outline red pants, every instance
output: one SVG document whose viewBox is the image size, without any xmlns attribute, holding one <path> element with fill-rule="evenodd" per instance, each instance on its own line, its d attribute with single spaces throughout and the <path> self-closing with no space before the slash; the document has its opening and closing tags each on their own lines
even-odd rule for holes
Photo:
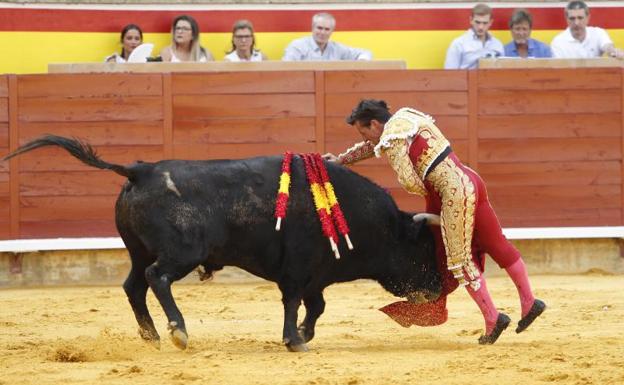
<svg viewBox="0 0 624 385">
<path fill-rule="evenodd" d="M 471 243 L 472 258 L 476 266 L 482 271 L 484 270 L 484 253 L 489 254 L 496 263 L 502 268 L 508 267 L 517 261 L 520 257 L 520 253 L 505 237 L 497 217 L 488 199 L 485 183 L 476 172 L 462 164 L 452 152 L 448 157 L 470 180 L 473 184 L 475 197 L 474 225 Z M 457 282 L 448 271 L 446 253 L 441 233 L 433 228 L 436 239 L 438 266 L 443 276 L 445 290 L 448 294 L 457 287 Z M 433 182 L 426 180 L 425 185 L 428 191 L 426 198 L 426 211 L 433 214 L 440 215 L 444 199 L 438 193 Z"/>
</svg>

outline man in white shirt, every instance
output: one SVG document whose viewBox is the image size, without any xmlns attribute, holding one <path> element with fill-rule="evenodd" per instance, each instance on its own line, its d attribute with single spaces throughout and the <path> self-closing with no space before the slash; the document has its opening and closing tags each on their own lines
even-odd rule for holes
<svg viewBox="0 0 624 385">
<path fill-rule="evenodd" d="M 558 34 L 552 41 L 551 46 L 553 57 L 558 58 L 586 58 L 599 57 L 605 55 L 622 59 L 624 56 L 624 51 L 615 47 L 607 32 L 603 29 L 598 27 L 588 27 L 590 15 L 588 6 L 582 1 L 570 1 L 566 7 L 564 12 L 568 26 L 566 30 Z"/>
<path fill-rule="evenodd" d="M 372 55 L 370 51 L 358 48 L 354 48 L 335 42 L 329 40 L 335 28 L 336 22 L 334 17 L 328 13 L 318 13 L 313 16 L 312 21 L 312 36 L 309 36 L 297 39 L 291 42 L 286 49 L 282 60 L 287 61 L 309 61 L 332 60 L 372 60 Z"/>
<path fill-rule="evenodd" d="M 478 62 L 480 58 L 497 57 L 502 56 L 504 51 L 503 44 L 497 39 L 488 33 L 493 21 L 491 8 L 485 4 L 478 4 L 473 7 L 470 19 L 471 28 L 452 42 L 447 51 L 444 69 L 474 69 L 478 67 Z"/>
</svg>

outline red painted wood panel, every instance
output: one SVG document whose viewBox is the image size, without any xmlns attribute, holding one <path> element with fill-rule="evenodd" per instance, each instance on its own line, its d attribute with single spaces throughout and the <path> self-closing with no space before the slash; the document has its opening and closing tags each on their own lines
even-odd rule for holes
<svg viewBox="0 0 624 385">
<path fill-rule="evenodd" d="M 9 146 L 9 140 L 8 123 L 0 123 L 0 148 L 8 148 Z M 0 153 L 1 156 L 6 155 L 1 153 Z"/>
<path fill-rule="evenodd" d="M 314 143 L 264 143 L 260 144 L 256 143 L 234 144 L 196 145 L 184 144 L 186 145 L 174 145 L 174 158 L 203 160 L 208 159 L 238 159 L 250 157 L 272 155 L 282 155 L 285 151 L 300 152 L 315 152 L 315 147 Z"/>
<path fill-rule="evenodd" d="M 174 134 L 173 141 L 177 144 L 197 144 L 204 143 L 208 144 L 219 143 L 257 143 L 280 142 L 311 142 L 315 140 L 315 119 L 311 117 L 296 117 L 292 118 L 281 118 L 241 119 L 234 118 L 226 119 L 188 120 L 174 120 Z"/>
<path fill-rule="evenodd" d="M 368 93 L 391 92 L 440 91 L 467 91 L 467 77 L 465 71 L 423 70 L 408 70 L 404 71 L 386 70 L 377 70 L 375 71 L 330 71 L 326 73 L 325 78 L 326 93 L 346 93 L 363 92 Z"/>
<path fill-rule="evenodd" d="M 162 96 L 162 74 L 118 73 L 109 73 L 104 76 L 100 74 L 54 74 L 26 75 L 20 76 L 18 84 L 19 98 L 46 97 L 89 98 L 103 98 L 119 96 Z"/>
<path fill-rule="evenodd" d="M 103 196 L 97 195 L 95 196 L 58 196 L 50 197 L 46 196 L 40 197 L 22 197 L 20 203 L 20 219 L 23 221 L 46 221 L 75 220 L 81 218 L 87 218 L 91 220 L 103 220 L 114 221 L 115 202 L 118 195 L 111 195 Z"/>
<path fill-rule="evenodd" d="M 8 193 L 8 191 L 1 191 L 0 194 L 0 221 L 4 221 L 8 223 L 10 221 L 8 221 L 10 213 L 10 199 Z M 1 185 L 5 183 L 1 183 L 0 186 L 0 187 L 4 187 Z"/>
<path fill-rule="evenodd" d="M 534 139 L 488 139 L 479 141 L 479 162 L 523 162 L 546 161 L 574 161 L 617 160 L 621 159 L 621 143 L 611 138 L 563 138 L 553 139 L 536 138 Z"/>
<path fill-rule="evenodd" d="M 4 197 L 8 197 L 10 192 L 9 181 L 9 173 L 7 172 L 0 172 L 0 196 Z"/>
<path fill-rule="evenodd" d="M 3 123 L 9 122 L 8 121 L 9 114 L 8 109 L 8 98 L 4 97 L 0 97 L 0 122 Z"/>
<path fill-rule="evenodd" d="M 19 130 L 20 132 L 20 143 L 22 144 L 45 134 L 51 134 L 69 137 L 75 137 L 86 141 L 94 146 L 119 145 L 131 145 L 135 146 L 158 145 L 163 145 L 163 133 L 161 121 L 148 120 L 138 120 L 134 121 L 101 121 L 79 122 L 21 122 Z"/>
<path fill-rule="evenodd" d="M 557 186 L 488 186 L 488 195 L 494 207 L 508 207 L 525 208 L 528 216 L 532 210 L 553 209 L 590 209 L 604 208 L 615 209 L 620 207 L 620 185 L 586 185 L 573 188 Z"/>
<path fill-rule="evenodd" d="M 479 168 L 480 174 L 489 186 L 562 186 L 559 188 L 572 188 L 583 185 L 621 185 L 621 163 L 618 159 L 613 161 L 587 161 L 565 162 L 537 162 L 515 163 L 481 163 Z"/>
<path fill-rule="evenodd" d="M 602 114 L 586 113 L 584 114 L 537 114 L 526 118 L 516 115 L 487 115 L 478 117 L 478 134 L 480 139 L 509 138 L 569 138 L 608 137 L 615 138 L 621 136 L 620 125 L 620 113 L 606 113 Z"/>
<path fill-rule="evenodd" d="M 7 97 L 9 96 L 8 87 L 8 76 L 6 75 L 0 75 L 0 97 Z"/>
<path fill-rule="evenodd" d="M 392 92 L 386 91 L 386 92 L 326 94 L 326 116 L 343 118 L 347 116 L 358 102 L 363 99 L 371 98 L 384 100 L 395 110 L 406 106 L 415 108 L 434 116 L 441 115 L 468 115 L 467 105 L 468 101 L 466 92 L 459 91 L 411 92 Z"/>
<path fill-rule="evenodd" d="M 93 98 L 75 99 L 56 97 L 19 98 L 19 122 L 34 122 L 97 121 L 105 120 L 116 121 L 151 120 L 162 120 L 163 116 L 162 109 L 162 98 L 157 96 L 122 96 L 111 98 Z"/>
<path fill-rule="evenodd" d="M 196 74 L 198 73 L 172 73 L 172 94 L 179 95 L 196 94 L 200 95 L 213 94 L 251 94 L 308 93 L 314 93 L 314 73 L 310 71 L 266 71 L 260 76 L 255 72 L 233 72 Z"/>
<path fill-rule="evenodd" d="M 619 112 L 621 108 L 621 90 L 613 89 L 561 90 L 539 90 L 533 91 L 494 89 L 479 90 L 478 101 L 478 110 L 480 115 L 496 115 L 519 114 L 524 115 L 554 113 L 563 114 L 590 113 L 612 113 Z M 527 124 L 531 120 L 527 117 Z"/>
<path fill-rule="evenodd" d="M 20 197 L 37 196 L 89 196 L 114 195 L 118 193 L 122 185 L 127 179 L 110 171 L 69 171 L 47 172 L 22 172 L 20 175 Z"/>
<path fill-rule="evenodd" d="M 479 90 L 494 89 L 520 90 L 524 92 L 528 90 L 576 90 L 581 93 L 586 90 L 607 89 L 620 90 L 621 70 L 618 68 L 580 68 L 551 70 L 553 69 L 500 69 L 479 71 Z"/>
<path fill-rule="evenodd" d="M 173 114 L 177 117 L 183 117 L 188 120 L 232 117 L 243 118 L 270 117 L 274 118 L 287 117 L 313 117 L 315 113 L 314 104 L 314 93 L 307 94 L 268 94 L 242 95 L 178 95 L 173 97 Z"/>
<path fill-rule="evenodd" d="M 621 209 L 609 209 L 597 208 L 581 209 L 574 207 L 568 209 L 555 208 L 557 209 L 542 208 L 538 210 L 528 210 L 523 207 L 516 208 L 504 207 L 496 210 L 498 216 L 501 220 L 502 227 L 554 227 L 577 226 L 618 226 L 622 224 Z"/>
<path fill-rule="evenodd" d="M 0 220 L 0 239 L 9 239 L 11 238 L 10 231 L 10 222 Z"/>
<path fill-rule="evenodd" d="M 29 221 L 20 222 L 20 238 L 28 239 L 39 238 L 76 237 L 108 237 L 119 236 L 113 220 L 102 220 L 80 219 L 82 220 L 64 221 L 43 221 L 27 222 Z"/>
<path fill-rule="evenodd" d="M 18 77 L 18 134 L 12 134 L 21 144 L 45 133 L 82 137 L 91 143 L 106 162 L 127 164 L 137 160 L 156 161 L 163 158 L 167 147 L 175 158 L 196 159 L 242 158 L 260 155 L 281 155 L 284 151 L 313 152 L 322 147 L 337 154 L 361 139 L 356 131 L 343 121 L 360 98 L 385 98 L 394 109 L 410 105 L 434 116 L 460 158 L 467 162 L 469 140 L 476 142 L 479 171 L 485 180 L 494 206 L 504 226 L 622 225 L 622 78 L 621 69 L 586 69 L 578 70 L 524 70 L 480 71 L 475 78 L 476 86 L 468 90 L 468 71 L 331 71 L 323 73 L 323 85 L 316 84 L 314 72 L 254 73 L 173 73 L 165 96 L 162 75 L 130 74 L 40 75 Z M 111 172 L 92 169 L 60 149 L 46 148 L 22 155 L 14 165 L 20 173 L 19 189 L 20 234 L 25 237 L 115 235 L 112 203 L 126 179 Z M 385 158 L 368 160 L 352 168 L 387 188 L 403 210 L 423 211 L 425 201 L 402 190 Z M 0 157 L 8 152 L 8 81 L 0 75 L 0 100 L 7 101 L 5 122 L 0 120 Z M 0 162 L 0 217 L 9 210 L 9 162 Z M 469 117 L 468 98 L 474 98 L 477 115 Z M 8 225 L 0 220 L 0 237 L 9 237 Z M 474 121 L 476 138 L 469 138 L 468 121 Z M 168 113 L 163 112 L 166 104 L 172 106 Z M 138 87 L 129 86 L 136 78 Z"/>
<path fill-rule="evenodd" d="M 20 172 L 71 171 L 97 171 L 97 169 L 87 165 L 72 156 L 64 150 L 57 147 L 47 147 L 34 150 L 19 156 L 20 164 Z M 149 161 L 154 162 L 163 159 L 163 153 L 162 146 L 93 146 L 102 159 L 110 163 L 121 164 L 130 164 L 138 160 Z M 106 171 L 107 173 L 117 175 L 110 171 Z"/>
</svg>

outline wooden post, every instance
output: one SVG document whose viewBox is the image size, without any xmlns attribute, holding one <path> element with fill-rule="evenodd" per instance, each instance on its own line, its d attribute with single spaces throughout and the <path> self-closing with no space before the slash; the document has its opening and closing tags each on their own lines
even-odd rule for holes
<svg viewBox="0 0 624 385">
<path fill-rule="evenodd" d="M 325 71 L 315 71 L 315 138 L 316 142 L 315 147 L 316 152 L 323 154 L 325 151 Z"/>
<path fill-rule="evenodd" d="M 468 82 L 468 163 L 471 168 L 478 172 L 478 76 L 479 70 L 467 70 Z"/>
<path fill-rule="evenodd" d="M 19 192 L 20 188 L 19 167 L 19 159 L 16 157 L 9 160 L 9 181 L 10 203 L 10 238 L 15 239 L 20 238 L 20 215 Z M 15 151 L 19 146 L 18 95 L 18 80 L 17 75 L 8 75 L 8 80 L 9 128 L 9 152 Z"/>
</svg>

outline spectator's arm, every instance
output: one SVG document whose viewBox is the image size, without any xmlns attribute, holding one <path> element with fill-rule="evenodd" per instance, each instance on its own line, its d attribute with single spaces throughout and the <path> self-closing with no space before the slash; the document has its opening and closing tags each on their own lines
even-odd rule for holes
<svg viewBox="0 0 624 385">
<path fill-rule="evenodd" d="M 554 58 L 564 58 L 564 56 L 563 52 L 556 42 L 557 41 L 553 40 L 550 47 L 551 49 L 553 59 Z"/>
<path fill-rule="evenodd" d="M 355 57 L 355 60 L 372 60 L 373 57 L 371 52 L 367 50 L 358 48 L 350 48 L 348 49 L 352 50 Z"/>
<path fill-rule="evenodd" d="M 284 61 L 297 61 L 302 60 L 303 56 L 304 56 L 303 53 L 300 48 L 295 45 L 292 43 L 286 47 L 284 55 L 282 59 Z"/>
<path fill-rule="evenodd" d="M 462 56 L 461 48 L 457 40 L 454 40 L 449 47 L 447 51 L 444 66 L 445 69 L 459 69 L 461 61 L 461 54 Z"/>
<path fill-rule="evenodd" d="M 607 44 L 601 48 L 604 53 L 608 56 L 620 59 L 624 59 L 624 51 L 621 49 L 616 48 L 612 42 L 611 44 Z"/>
</svg>

